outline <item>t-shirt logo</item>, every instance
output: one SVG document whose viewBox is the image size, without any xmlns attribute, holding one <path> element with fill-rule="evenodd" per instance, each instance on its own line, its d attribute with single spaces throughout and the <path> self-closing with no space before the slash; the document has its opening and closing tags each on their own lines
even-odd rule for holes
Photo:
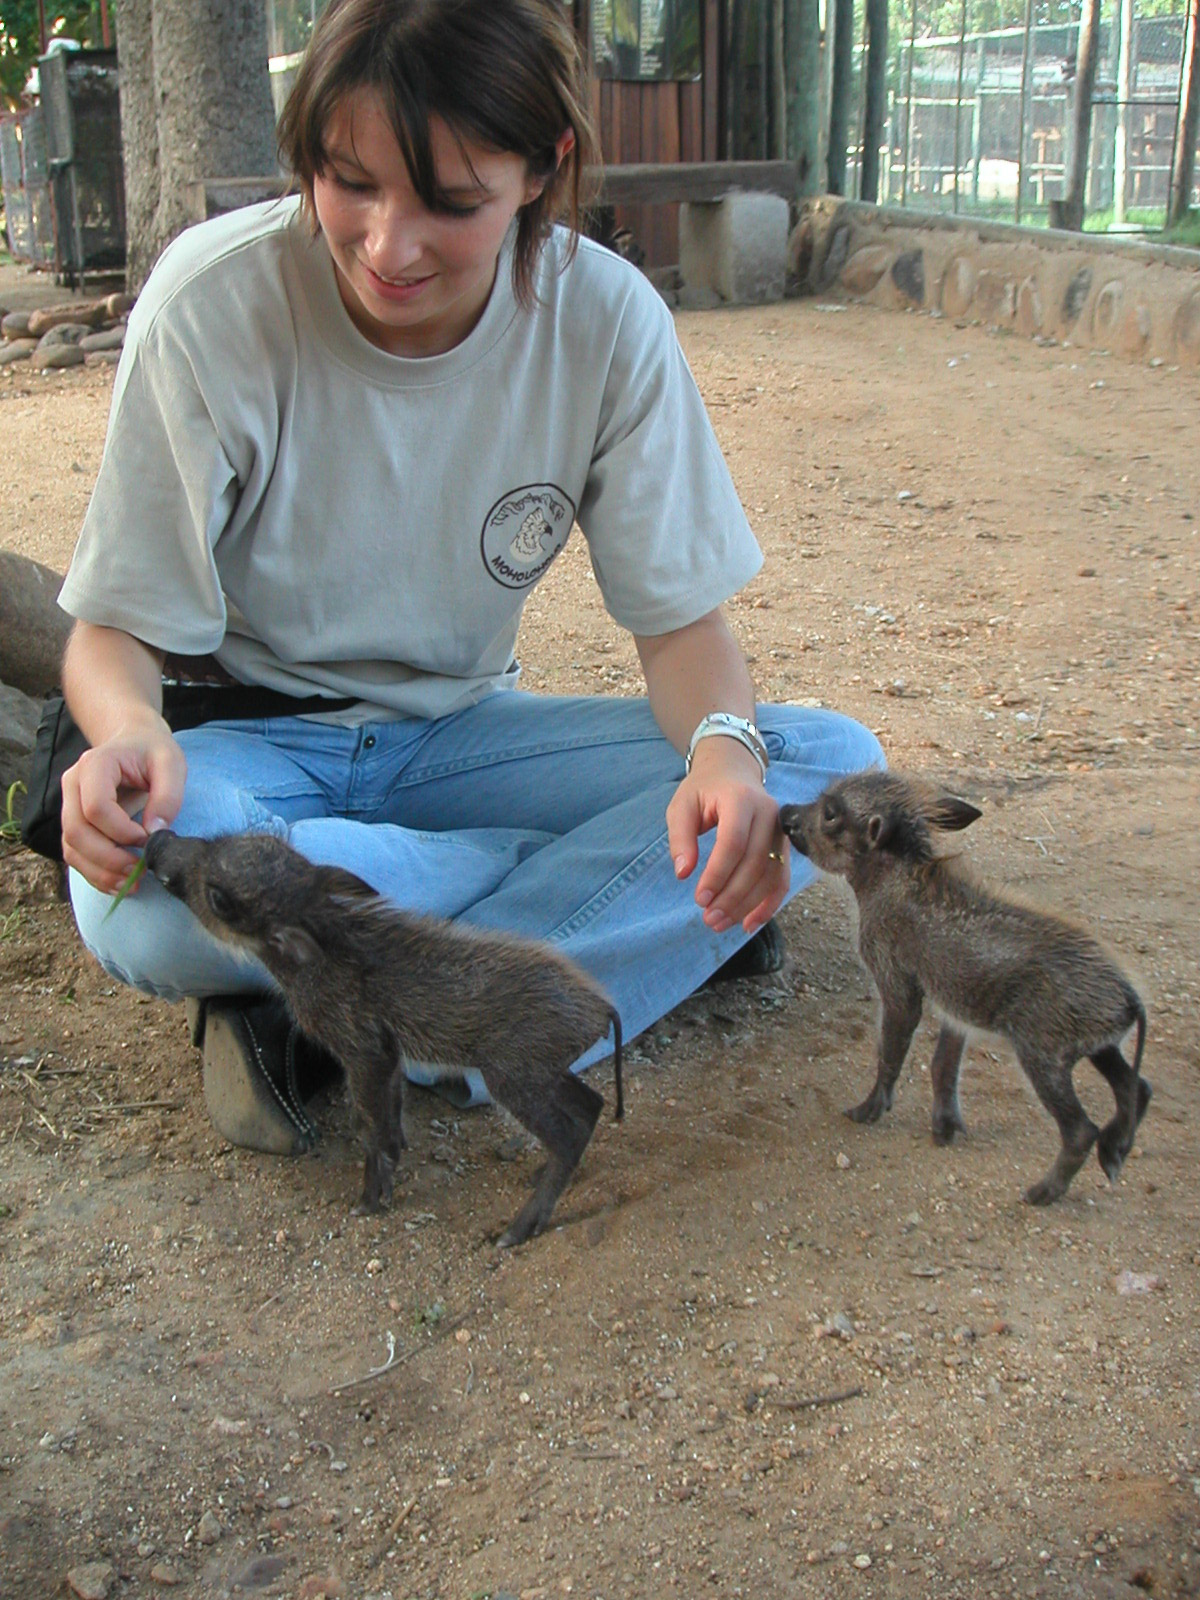
<svg viewBox="0 0 1200 1600">
<path fill-rule="evenodd" d="M 569 496 L 554 484 L 531 484 L 508 491 L 492 507 L 484 523 L 481 540 L 482 557 L 489 574 L 503 586 L 513 589 L 528 588 L 542 575 L 566 542 L 574 521 L 575 507 Z"/>
</svg>

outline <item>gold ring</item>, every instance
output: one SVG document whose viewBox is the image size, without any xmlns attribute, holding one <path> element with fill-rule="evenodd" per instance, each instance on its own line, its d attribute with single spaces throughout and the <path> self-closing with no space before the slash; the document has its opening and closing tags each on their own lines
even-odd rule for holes
<svg viewBox="0 0 1200 1600">
<path fill-rule="evenodd" d="M 781 852 L 773 850 L 768 852 L 768 858 L 778 863 L 782 864 L 783 860 L 783 856 Z"/>
</svg>

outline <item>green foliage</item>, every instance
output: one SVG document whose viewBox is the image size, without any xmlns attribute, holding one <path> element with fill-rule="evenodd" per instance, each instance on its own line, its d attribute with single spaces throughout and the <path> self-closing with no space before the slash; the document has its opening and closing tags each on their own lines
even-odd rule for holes
<svg viewBox="0 0 1200 1600">
<path fill-rule="evenodd" d="M 0 0 L 0 103 L 14 109 L 20 104 L 24 86 L 40 52 L 40 38 L 37 0 Z M 46 0 L 45 12 L 47 39 L 66 37 L 75 39 L 85 46 L 98 47 L 102 41 L 101 15 L 98 0 Z"/>
</svg>

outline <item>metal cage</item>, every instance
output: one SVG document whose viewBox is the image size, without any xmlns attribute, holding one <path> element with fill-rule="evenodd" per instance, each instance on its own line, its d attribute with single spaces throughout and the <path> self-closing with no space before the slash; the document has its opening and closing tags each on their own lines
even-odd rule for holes
<svg viewBox="0 0 1200 1600">
<path fill-rule="evenodd" d="M 57 240 L 56 266 L 60 276 L 76 287 L 87 273 L 110 273 L 124 269 L 126 249 L 126 224 L 119 107 L 117 55 L 115 50 L 58 51 L 39 59 L 40 84 Z"/>
</svg>

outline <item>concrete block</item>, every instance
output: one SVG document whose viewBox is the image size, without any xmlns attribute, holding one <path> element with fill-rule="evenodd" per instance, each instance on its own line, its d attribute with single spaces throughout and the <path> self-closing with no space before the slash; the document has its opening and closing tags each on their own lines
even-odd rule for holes
<svg viewBox="0 0 1200 1600">
<path fill-rule="evenodd" d="M 724 301 L 735 304 L 760 304 L 783 299 L 788 241 L 789 208 L 783 196 L 736 191 L 717 201 L 681 204 L 679 225 L 681 274 L 685 291 L 714 290 Z"/>
</svg>

